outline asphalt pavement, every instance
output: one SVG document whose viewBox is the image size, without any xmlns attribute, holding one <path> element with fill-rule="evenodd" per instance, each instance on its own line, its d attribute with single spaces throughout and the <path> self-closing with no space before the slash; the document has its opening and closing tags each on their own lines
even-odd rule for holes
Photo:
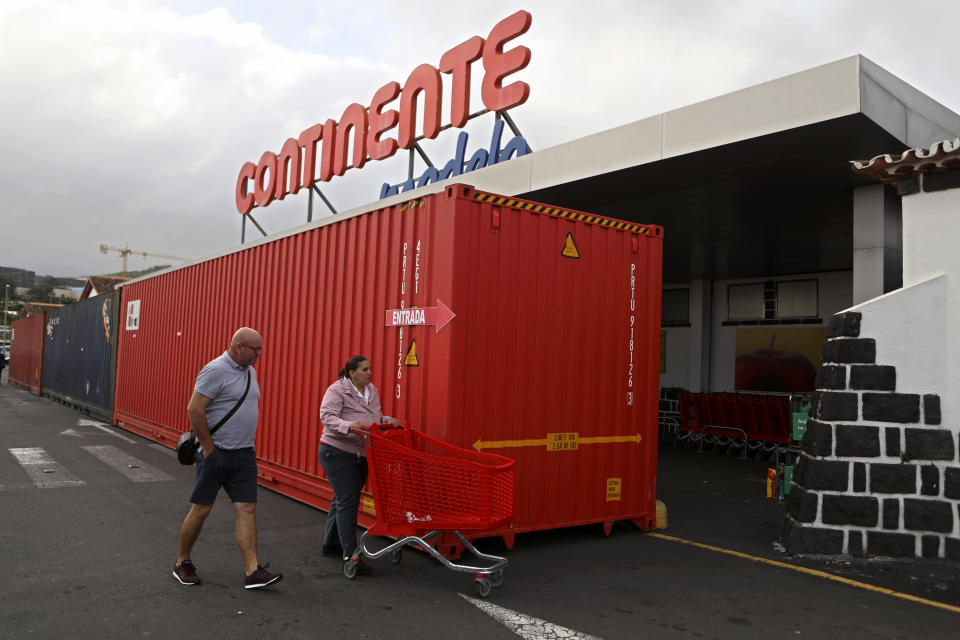
<svg viewBox="0 0 960 640">
<path fill-rule="evenodd" d="M 481 549 L 510 557 L 502 586 L 480 602 L 470 576 L 451 572 L 419 553 L 405 553 L 400 563 L 373 561 L 374 575 L 349 581 L 342 576 L 339 562 L 319 555 L 325 513 L 264 489 L 258 503 L 260 559 L 285 574 L 279 585 L 257 591 L 244 591 L 240 558 L 233 538 L 233 511 L 224 495 L 216 505 L 192 554 L 204 584 L 184 587 L 171 576 L 180 524 L 187 509 L 193 469 L 180 466 L 169 449 L 7 384 L 5 369 L 0 386 L 0 563 L 0 638 L 175 638 L 179 637 L 280 638 L 606 638 L 956 638 L 960 617 L 960 578 L 957 566 L 935 561 L 890 561 L 790 557 L 777 545 L 785 506 L 763 497 L 765 461 L 661 447 L 658 495 L 668 506 L 668 528 L 649 535 L 620 522 L 606 538 L 600 525 L 520 535 L 511 551 L 496 539 L 480 542 Z"/>
</svg>

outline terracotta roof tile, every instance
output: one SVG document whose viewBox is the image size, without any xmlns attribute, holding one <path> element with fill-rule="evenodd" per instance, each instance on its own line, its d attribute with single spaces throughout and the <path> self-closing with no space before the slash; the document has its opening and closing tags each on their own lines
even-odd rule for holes
<svg viewBox="0 0 960 640">
<path fill-rule="evenodd" d="M 919 148 L 910 149 L 899 155 L 883 154 L 866 161 L 850 161 L 853 171 L 891 185 L 896 185 L 899 179 L 933 171 L 940 171 L 960 167 L 960 136 L 952 141 L 941 141 L 926 149 Z"/>
</svg>

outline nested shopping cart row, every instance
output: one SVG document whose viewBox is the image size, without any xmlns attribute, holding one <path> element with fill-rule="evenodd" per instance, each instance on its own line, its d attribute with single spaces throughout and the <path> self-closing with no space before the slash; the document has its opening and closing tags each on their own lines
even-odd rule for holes
<svg viewBox="0 0 960 640">
<path fill-rule="evenodd" d="M 742 446 L 754 450 L 758 449 L 771 450 L 779 445 L 789 444 L 791 436 L 790 404 L 788 396 L 724 392 L 706 393 L 681 392 L 677 396 L 681 419 L 675 434 L 678 440 L 696 439 L 701 443 Z"/>
</svg>

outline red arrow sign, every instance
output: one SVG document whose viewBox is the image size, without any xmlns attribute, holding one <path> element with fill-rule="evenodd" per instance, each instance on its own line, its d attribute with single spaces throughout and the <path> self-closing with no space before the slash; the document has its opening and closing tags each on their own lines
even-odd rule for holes
<svg viewBox="0 0 960 640">
<path fill-rule="evenodd" d="M 385 326 L 405 326 L 436 325 L 436 334 L 451 320 L 456 316 L 441 300 L 437 299 L 438 307 L 414 307 L 406 309 L 387 309 L 385 315 Z"/>
</svg>

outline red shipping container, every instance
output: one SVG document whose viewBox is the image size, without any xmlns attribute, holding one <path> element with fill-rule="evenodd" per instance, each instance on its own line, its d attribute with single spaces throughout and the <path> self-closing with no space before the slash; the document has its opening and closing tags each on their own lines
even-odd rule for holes
<svg viewBox="0 0 960 640">
<path fill-rule="evenodd" d="M 225 255 L 127 284 L 122 289 L 126 329 L 120 333 L 115 414 L 119 425 L 170 444 L 188 427 L 185 409 L 198 370 L 223 351 L 237 326 L 250 326 L 263 333 L 265 349 L 257 366 L 262 392 L 257 448 L 262 485 L 325 509 L 332 495 L 317 460 L 320 399 L 347 357 L 359 353 L 369 358 L 385 412 L 451 444 L 505 455 L 516 459 L 516 517 L 511 524 L 492 532 L 511 543 L 514 533 L 583 524 L 632 520 L 645 529 L 654 526 L 659 368 L 662 230 L 479 192 L 465 185 L 452 185 L 441 193 L 346 218 L 332 218 L 306 230 L 238 249 Z M 360 521 L 370 525 L 376 504 L 366 495 Z"/>
<path fill-rule="evenodd" d="M 41 394 L 45 322 L 46 314 L 43 312 L 16 320 L 12 324 L 12 336 L 10 348 L 10 360 L 8 374 L 8 381 L 36 394 Z"/>
</svg>

